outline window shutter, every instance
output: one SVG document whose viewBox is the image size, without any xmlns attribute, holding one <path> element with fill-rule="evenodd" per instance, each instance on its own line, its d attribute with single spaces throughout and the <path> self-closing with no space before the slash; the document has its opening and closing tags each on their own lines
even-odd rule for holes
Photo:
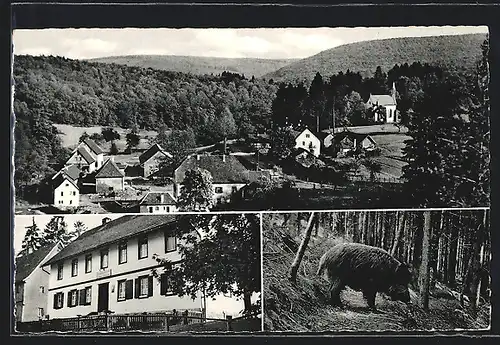
<svg viewBox="0 0 500 345">
<path fill-rule="evenodd" d="M 85 305 L 86 303 L 86 291 L 85 289 L 81 289 L 80 291 L 79 289 L 79 305 Z"/>
<path fill-rule="evenodd" d="M 58 307 L 59 309 L 64 307 L 64 292 L 61 292 L 59 293 L 61 297 L 60 296 L 61 300 L 61 305 Z"/>
<path fill-rule="evenodd" d="M 167 275 L 165 274 L 161 274 L 160 279 L 160 295 L 166 295 L 168 281 L 167 283 Z"/>
<path fill-rule="evenodd" d="M 148 297 L 153 296 L 153 276 L 149 276 L 148 279 Z"/>
<path fill-rule="evenodd" d="M 128 299 L 132 299 L 133 297 L 133 280 L 127 280 L 125 283 L 125 298 Z"/>
<path fill-rule="evenodd" d="M 139 298 L 140 292 L 140 281 L 137 277 L 137 279 L 135 279 L 135 291 L 134 296 L 135 298 Z"/>
<path fill-rule="evenodd" d="M 67 305 L 68 307 L 72 307 L 71 300 L 71 291 L 68 291 L 67 298 Z"/>
<path fill-rule="evenodd" d="M 55 295 L 54 293 L 53 307 L 54 309 L 58 309 L 57 303 L 57 299 L 58 293 L 56 293 Z"/>
</svg>

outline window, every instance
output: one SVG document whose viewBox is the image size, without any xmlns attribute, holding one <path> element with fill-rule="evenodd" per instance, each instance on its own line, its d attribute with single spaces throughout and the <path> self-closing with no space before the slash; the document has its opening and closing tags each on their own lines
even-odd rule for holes
<svg viewBox="0 0 500 345">
<path fill-rule="evenodd" d="M 86 304 L 90 305 L 91 303 L 91 288 L 90 286 L 85 288 L 85 304 Z"/>
<path fill-rule="evenodd" d="M 135 280 L 135 288 L 134 297 L 137 298 L 146 298 L 152 296 L 153 296 L 153 277 L 154 276 L 151 275 L 147 276 L 141 276 L 136 279 Z M 127 286 L 126 289 L 128 289 Z M 127 290 L 126 293 L 127 295 Z"/>
<path fill-rule="evenodd" d="M 108 249 L 105 249 L 100 252 L 100 259 L 101 257 L 100 263 L 100 267 L 101 269 L 105 269 L 108 268 L 108 259 L 109 253 Z"/>
<path fill-rule="evenodd" d="M 306 138 L 310 138 L 310 134 L 306 133 L 305 136 Z"/>
<path fill-rule="evenodd" d="M 302 145 L 305 146 L 305 141 L 304 142 L 303 140 Z"/>
<path fill-rule="evenodd" d="M 43 293 L 41 294 L 45 293 L 45 287 L 44 286 L 40 286 L 39 289 L 40 293 Z"/>
<path fill-rule="evenodd" d="M 221 187 L 215 187 L 215 193 L 220 194 L 223 192 L 223 188 Z"/>
<path fill-rule="evenodd" d="M 119 244 L 119 252 L 118 254 L 119 264 L 122 264 L 127 262 L 127 242 L 123 242 Z"/>
<path fill-rule="evenodd" d="M 149 208 L 149 213 L 153 213 L 153 207 L 151 206 L 147 208 Z"/>
<path fill-rule="evenodd" d="M 160 295 L 165 296 L 173 295 L 171 288 L 169 285 L 168 274 L 165 273 L 160 275 Z"/>
<path fill-rule="evenodd" d="M 69 204 L 71 205 L 72 204 L 72 200 L 70 200 Z"/>
<path fill-rule="evenodd" d="M 144 276 L 146 277 L 141 277 L 139 281 L 140 283 L 140 291 L 139 296 L 148 296 L 148 285 L 149 281 L 148 276 Z"/>
<path fill-rule="evenodd" d="M 70 185 L 67 183 L 64 185 L 67 187 Z"/>
<path fill-rule="evenodd" d="M 119 280 L 117 286 L 118 284 L 118 288 L 117 299 L 119 301 L 125 300 L 126 280 Z"/>
<path fill-rule="evenodd" d="M 148 255 L 148 241 L 147 236 L 140 236 L 138 240 L 138 257 L 139 259 L 146 258 Z"/>
<path fill-rule="evenodd" d="M 73 307 L 77 305 L 78 303 L 78 290 L 72 290 L 68 292 L 68 304 L 67 302 L 68 307 Z"/>
<path fill-rule="evenodd" d="M 43 318 L 45 314 L 44 312 L 44 308 L 38 308 L 38 316 L 39 318 Z"/>
<path fill-rule="evenodd" d="M 85 272 L 88 273 L 92 272 L 92 254 L 87 254 L 85 258 Z"/>
<path fill-rule="evenodd" d="M 62 197 L 64 195 L 62 191 L 61 194 Z"/>
<path fill-rule="evenodd" d="M 71 192 L 73 193 L 73 196 L 76 196 L 76 191 Z"/>
<path fill-rule="evenodd" d="M 53 308 L 55 309 L 59 309 L 63 307 L 63 301 L 64 293 L 61 292 L 59 293 L 54 294 L 54 301 Z"/>
<path fill-rule="evenodd" d="M 74 259 L 73 261 L 72 259 L 71 272 L 71 276 L 73 277 L 78 275 L 78 259 Z"/>
<path fill-rule="evenodd" d="M 133 280 L 131 279 L 129 280 L 119 280 L 117 283 L 117 290 L 118 288 L 117 295 L 117 301 L 122 301 L 130 299 L 134 298 L 133 297 Z"/>
<path fill-rule="evenodd" d="M 232 186 L 232 193 L 236 193 L 237 191 L 237 187 L 236 186 Z"/>
<path fill-rule="evenodd" d="M 61 200 L 59 200 L 58 203 L 61 204 L 64 202 Z"/>
<path fill-rule="evenodd" d="M 57 277 L 58 280 L 62 280 L 63 278 L 63 263 L 59 263 L 61 264 L 58 264 L 58 268 Z"/>
<path fill-rule="evenodd" d="M 75 295 L 77 299 L 78 305 L 90 305 L 91 303 L 91 285 L 80 290 L 75 292 Z"/>
<path fill-rule="evenodd" d="M 165 235 L 165 253 L 175 251 L 177 248 L 177 243 L 175 235 L 170 234 L 166 232 L 165 231 L 164 237 Z"/>
</svg>

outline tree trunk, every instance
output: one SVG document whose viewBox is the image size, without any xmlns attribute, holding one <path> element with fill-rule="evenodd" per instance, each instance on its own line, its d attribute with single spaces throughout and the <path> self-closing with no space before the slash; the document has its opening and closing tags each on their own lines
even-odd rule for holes
<svg viewBox="0 0 500 345">
<path fill-rule="evenodd" d="M 390 252 L 392 256 L 396 256 L 396 254 L 399 243 L 401 236 L 404 232 L 404 225 L 406 216 L 406 212 L 402 211 L 403 212 L 397 212 L 398 221 L 397 230 L 392 247 Z"/>
<path fill-rule="evenodd" d="M 480 286 L 482 274 L 481 265 L 481 250 L 483 247 L 483 234 L 487 226 L 487 212 L 488 211 L 484 210 L 482 224 L 478 228 L 473 248 L 472 265 L 472 269 L 473 277 L 471 289 L 471 315 L 476 318 L 477 314 L 477 310 L 479 305 L 480 299 Z"/>
<path fill-rule="evenodd" d="M 429 210 L 424 213 L 424 219 L 422 245 L 422 258 L 420 268 L 419 279 L 420 301 L 420 305 L 424 310 L 428 310 L 429 306 L 430 264 L 429 266 L 430 260 L 431 249 L 430 247 L 432 234 L 431 223 L 431 214 Z"/>
<path fill-rule="evenodd" d="M 439 214 L 439 223 L 437 231 L 432 232 L 433 235 L 431 239 L 431 248 L 432 250 L 430 267 L 431 265 L 431 282 L 430 286 L 432 290 L 435 286 L 438 276 L 438 252 L 439 248 L 438 247 L 439 239 L 441 235 L 443 229 L 444 213 L 442 210 Z"/>
<path fill-rule="evenodd" d="M 294 283 L 296 282 L 297 272 L 303 257 L 309 241 L 314 224 L 317 220 L 316 212 L 312 212 L 309 219 L 305 233 L 298 250 L 295 258 L 291 266 L 290 271 L 289 279 Z"/>
<path fill-rule="evenodd" d="M 244 307 L 244 311 L 249 312 L 247 311 L 251 310 L 252 305 L 251 300 L 251 292 L 249 292 L 245 291 L 243 294 Z"/>
<path fill-rule="evenodd" d="M 458 238 L 458 228 L 454 224 L 450 224 L 450 235 L 449 242 L 448 263 L 447 280 L 448 284 L 452 287 L 456 287 L 456 265 Z M 461 215 L 460 220 L 461 222 Z"/>
<path fill-rule="evenodd" d="M 418 270 L 421 264 L 422 257 L 423 237 L 423 228 L 421 224 L 417 224 L 415 228 L 414 241 L 414 249 L 413 256 L 412 260 L 413 266 L 416 270 Z M 415 219 L 420 223 L 420 219 Z"/>
<path fill-rule="evenodd" d="M 224 149 L 223 154 L 226 155 L 227 153 L 227 138 L 228 137 L 224 136 L 224 147 L 223 151 Z"/>
<path fill-rule="evenodd" d="M 318 218 L 316 222 L 315 221 L 314 232 L 314 237 L 317 237 L 318 235 L 318 233 L 320 225 L 320 218 L 322 217 L 322 213 L 321 213 L 317 215 L 317 219 Z"/>
</svg>

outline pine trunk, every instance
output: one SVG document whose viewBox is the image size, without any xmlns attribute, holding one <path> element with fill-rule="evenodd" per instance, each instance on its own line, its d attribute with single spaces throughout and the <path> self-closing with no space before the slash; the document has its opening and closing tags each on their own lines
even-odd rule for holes
<svg viewBox="0 0 500 345">
<path fill-rule="evenodd" d="M 432 233 L 431 228 L 431 214 L 429 210 L 424 213 L 424 222 L 422 234 L 422 258 L 420 268 L 419 279 L 420 301 L 420 305 L 424 310 L 428 310 L 429 306 L 430 268 L 430 257 L 431 251 L 430 249 Z"/>
<path fill-rule="evenodd" d="M 396 216 L 398 220 L 397 225 L 397 229 L 392 247 L 390 252 L 392 256 L 396 256 L 396 254 L 399 243 L 401 236 L 404 232 L 405 227 L 404 226 L 406 216 L 406 212 L 402 211 L 404 212 L 398 212 L 397 211 Z"/>
<path fill-rule="evenodd" d="M 291 266 L 290 271 L 289 279 L 294 283 L 296 282 L 297 274 L 298 270 L 306 249 L 311 236 L 311 233 L 317 219 L 316 213 L 312 212 L 309 219 L 305 233 L 298 250 L 295 258 Z"/>
<path fill-rule="evenodd" d="M 458 228 L 451 223 L 451 231 L 449 241 L 448 263 L 447 280 L 448 284 L 452 287 L 456 287 L 456 268 L 458 240 Z M 460 220 L 461 222 L 461 217 Z"/>
<path fill-rule="evenodd" d="M 482 274 L 481 265 L 481 251 L 483 247 L 483 234 L 487 226 L 487 212 L 485 209 L 483 216 L 483 222 L 478 228 L 473 248 L 472 267 L 473 278 L 472 282 L 471 291 L 471 315 L 476 318 L 480 300 L 480 286 Z"/>
</svg>

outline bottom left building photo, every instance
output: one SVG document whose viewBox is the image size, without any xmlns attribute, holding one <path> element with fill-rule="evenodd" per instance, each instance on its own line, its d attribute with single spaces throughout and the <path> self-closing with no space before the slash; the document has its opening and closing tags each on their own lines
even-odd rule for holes
<svg viewBox="0 0 500 345">
<path fill-rule="evenodd" d="M 16 333 L 63 332 L 126 332 L 131 331 L 172 332 L 203 332 L 208 331 L 231 332 L 262 331 L 261 286 L 261 265 L 260 214 L 209 214 L 155 215 L 56 215 L 16 216 L 14 227 L 13 317 Z"/>
</svg>

